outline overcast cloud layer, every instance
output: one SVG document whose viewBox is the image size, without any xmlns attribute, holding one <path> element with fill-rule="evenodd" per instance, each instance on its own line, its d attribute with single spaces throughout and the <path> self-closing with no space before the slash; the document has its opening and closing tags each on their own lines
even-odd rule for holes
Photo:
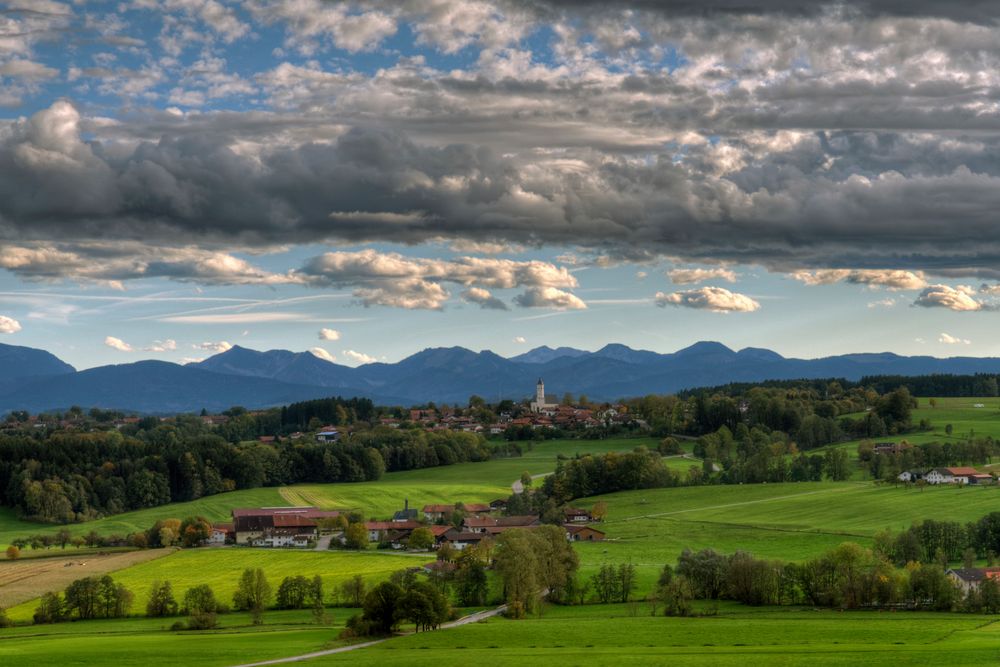
<svg viewBox="0 0 1000 667">
<path fill-rule="evenodd" d="M 0 236 L 8 243 L 128 239 L 154 245 L 170 244 L 180 236 L 213 248 L 327 241 L 420 243 L 440 237 L 526 244 L 569 244 L 626 257 L 658 253 L 698 260 L 756 261 L 772 268 L 908 268 L 993 277 L 1000 248 L 994 220 L 1000 197 L 997 143 L 1000 39 L 995 3 L 864 3 L 796 10 L 794 3 L 648 3 L 532 2 L 217 2 L 210 0 L 144 0 L 132 3 L 73 5 L 8 2 L 6 39 L 0 42 L 0 72 L 20 101 L 45 98 L 47 86 L 70 79 L 68 95 L 0 128 Z M 405 27 L 430 54 L 464 53 L 462 67 L 434 67 L 425 56 L 398 56 L 374 72 L 330 61 L 331 51 L 376 52 Z M 33 59 L 68 28 L 81 39 L 99 34 L 105 47 L 88 62 L 37 62 Z M 226 53 L 263 30 L 277 30 L 284 44 L 252 70 L 230 63 Z M 120 106 L 95 103 L 88 93 L 121 91 Z M 160 26 L 154 41 L 131 28 L 150 23 Z M 127 55 L 139 68 L 116 67 Z"/>
</svg>

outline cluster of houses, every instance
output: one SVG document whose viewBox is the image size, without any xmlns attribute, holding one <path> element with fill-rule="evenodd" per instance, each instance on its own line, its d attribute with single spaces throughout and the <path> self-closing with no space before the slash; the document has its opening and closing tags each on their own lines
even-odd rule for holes
<svg viewBox="0 0 1000 667">
<path fill-rule="evenodd" d="M 898 476 L 899 480 L 905 482 L 915 482 L 922 481 L 928 484 L 951 484 L 974 485 L 985 485 L 995 483 L 993 475 L 981 472 L 972 467 L 943 467 L 927 470 L 909 470 L 901 472 Z"/>
<path fill-rule="evenodd" d="M 529 529 L 542 525 L 538 515 L 503 516 L 498 514 L 505 509 L 506 501 L 497 499 L 491 503 L 439 504 L 425 505 L 419 512 L 404 505 L 404 509 L 395 513 L 391 521 L 378 521 L 365 523 L 370 542 L 390 545 L 394 548 L 404 548 L 411 533 L 418 528 L 426 526 L 434 537 L 435 548 L 447 544 L 459 551 L 512 529 Z M 594 520 L 588 511 L 576 508 L 565 508 L 563 527 L 569 541 L 604 541 L 605 533 L 587 524 Z M 464 515 L 458 526 L 443 523 L 451 518 L 456 511 L 462 511 Z"/>
<path fill-rule="evenodd" d="M 408 502 L 387 521 L 369 521 L 364 523 L 369 543 L 387 545 L 396 549 L 406 548 L 410 535 L 418 528 L 427 528 L 433 537 L 435 549 L 447 544 L 459 551 L 512 529 L 529 529 L 542 525 L 538 515 L 500 516 L 506 504 L 502 499 L 492 503 L 442 504 L 425 505 L 421 510 L 410 508 Z M 330 520 L 339 516 L 341 512 L 319 510 L 313 507 L 271 507 L 232 510 L 232 522 L 214 524 L 210 544 L 234 544 L 255 547 L 291 547 L 306 548 L 314 546 L 324 532 L 343 542 L 343 534 Z M 567 507 L 564 511 L 564 526 L 568 541 L 604 541 L 605 533 L 588 524 L 594 520 L 587 510 Z M 449 523 L 456 511 L 462 511 L 461 522 L 456 525 Z"/>
</svg>

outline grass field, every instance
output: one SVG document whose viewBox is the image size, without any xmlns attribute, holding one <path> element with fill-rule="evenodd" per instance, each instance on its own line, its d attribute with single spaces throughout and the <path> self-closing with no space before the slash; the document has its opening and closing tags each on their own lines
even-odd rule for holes
<svg viewBox="0 0 1000 667">
<path fill-rule="evenodd" d="M 237 548 L 205 548 L 196 550 L 181 550 L 162 558 L 132 566 L 113 573 L 114 580 L 123 584 L 136 595 L 132 613 L 143 614 L 153 580 L 167 580 L 171 582 L 175 596 L 179 601 L 187 589 L 199 584 L 209 584 L 220 600 L 230 603 L 240 576 L 245 568 L 263 568 L 275 592 L 283 577 L 301 575 L 311 578 L 317 574 L 323 577 L 327 599 L 336 586 L 357 574 L 363 575 L 369 584 L 374 584 L 398 570 L 421 565 L 433 559 L 433 555 L 405 555 L 375 552 L 365 553 L 331 551 L 327 552 Z M 13 621 L 29 620 L 37 604 L 32 601 L 11 608 L 8 613 Z"/>
<path fill-rule="evenodd" d="M 641 590 L 649 586 L 664 563 L 673 563 L 684 547 L 695 549 L 709 547 L 729 553 L 741 548 L 762 557 L 796 560 L 808 559 L 846 540 L 868 545 L 876 532 L 887 527 L 897 531 L 925 518 L 971 521 L 1000 508 L 1000 488 L 947 486 L 918 489 L 859 482 L 825 482 L 732 486 L 710 486 L 623 492 L 599 497 L 608 503 L 608 520 L 600 527 L 608 534 L 607 542 L 577 544 L 585 574 L 593 571 L 603 562 L 620 563 L 631 559 L 639 570 Z"/>
<path fill-rule="evenodd" d="M 114 665 L 118 667 L 173 667 L 177 665 L 201 665 L 207 667 L 222 667 L 250 660 L 260 660 L 310 652 L 342 644 L 336 638 L 346 619 L 347 610 L 331 610 L 334 623 L 329 626 L 315 625 L 309 612 L 295 611 L 271 612 L 265 615 L 265 626 L 252 626 L 248 614 L 236 613 L 219 616 L 221 628 L 203 632 L 172 632 L 167 629 L 176 619 L 134 619 L 78 622 L 44 626 L 17 627 L 0 631 L 0 664 L 38 667 L 76 665 Z"/>
<path fill-rule="evenodd" d="M 311 664 L 410 665 L 473 664 L 507 665 L 564 664 L 778 665 L 893 664 L 993 664 L 1000 661 L 1000 618 L 956 614 L 850 613 L 796 609 L 752 609 L 723 604 L 718 616 L 687 619 L 651 618 L 644 604 L 549 608 L 542 617 L 519 622 L 496 619 L 447 631 L 398 638 L 372 648 L 316 660 Z M 682 548 L 750 551 L 762 557 L 802 561 L 848 540 L 867 545 L 880 528 L 902 529 L 923 518 L 969 521 L 1000 508 L 1000 488 L 929 487 L 922 490 L 874 485 L 859 472 L 851 481 L 657 489 L 617 493 L 576 501 L 587 508 L 600 499 L 608 503 L 605 542 L 577 544 L 585 579 L 603 563 L 633 562 L 639 570 L 638 596 L 645 596 L 664 563 L 674 563 Z M 657 443 L 654 439 L 540 442 L 523 457 L 388 474 L 376 483 L 315 484 L 241 491 L 71 526 L 72 532 L 126 533 L 146 528 L 158 519 L 199 514 L 216 521 L 227 518 L 232 507 L 308 504 L 325 508 L 360 509 L 365 516 L 385 517 L 409 500 L 411 506 L 442 502 L 482 502 L 509 495 L 511 483 L 525 471 L 537 476 L 554 470 L 557 455 L 622 450 Z M 169 621 L 134 619 L 0 631 L 0 664 L 25 661 L 31 664 L 130 665 L 190 664 L 223 665 L 307 652 L 331 645 L 337 629 L 312 626 L 306 613 L 271 613 L 264 628 L 252 628 L 242 614 L 226 616 L 223 630 L 179 635 L 163 630 Z M 142 611 L 153 579 L 171 579 L 178 599 L 193 584 L 210 583 L 220 598 L 229 601 L 242 569 L 262 566 L 275 589 L 283 576 L 321 574 L 329 590 L 357 572 L 373 583 L 396 570 L 431 560 L 427 555 L 234 549 L 186 550 L 117 571 L 113 576 L 136 592 L 136 611 Z M 931 419 L 933 431 L 904 436 L 913 443 L 947 439 L 945 424 L 953 425 L 952 440 L 989 435 L 1000 438 L 1000 399 L 938 399 L 934 409 L 922 398 L 913 420 Z M 0 511 L 0 545 L 16 537 L 58 528 L 19 521 L 10 512 Z M 682 474 L 699 460 L 679 457 L 665 459 L 665 464 Z M 34 600 L 9 610 L 13 619 L 30 619 Z M 857 442 L 835 444 L 856 455 Z M 4 589 L 4 569 L 0 563 L 0 597 Z M 333 611 L 339 624 L 348 612 Z"/>
<path fill-rule="evenodd" d="M 318 659 L 316 665 L 434 666 L 452 664 L 488 664 L 492 666 L 561 665 L 790 665 L 889 664 L 912 665 L 970 665 L 995 664 L 1000 658 L 1000 622 L 997 618 L 954 614 L 841 612 L 788 609 L 775 610 L 722 607 L 718 616 L 695 618 L 651 617 L 645 604 L 623 605 L 548 608 L 543 617 L 520 621 L 495 619 L 442 632 L 409 636 L 350 653 Z"/>
</svg>

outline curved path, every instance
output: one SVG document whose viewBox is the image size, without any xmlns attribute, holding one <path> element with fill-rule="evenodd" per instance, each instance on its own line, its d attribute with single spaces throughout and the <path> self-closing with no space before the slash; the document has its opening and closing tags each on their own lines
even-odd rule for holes
<svg viewBox="0 0 1000 667">
<path fill-rule="evenodd" d="M 370 647 L 389 641 L 395 637 L 384 638 L 300 655 L 242 664 L 236 667 L 259 667 L 303 661 L 325 656 L 343 653 Z M 440 630 L 452 628 L 480 621 L 500 614 L 506 611 L 507 605 L 502 605 L 494 609 L 487 610 L 471 614 L 441 625 Z M 396 636 L 403 636 L 414 633 L 404 633 Z"/>
</svg>

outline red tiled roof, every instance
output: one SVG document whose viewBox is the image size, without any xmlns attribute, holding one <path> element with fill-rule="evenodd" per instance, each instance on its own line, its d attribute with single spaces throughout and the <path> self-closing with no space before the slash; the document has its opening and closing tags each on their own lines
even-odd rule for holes
<svg viewBox="0 0 1000 667">
<path fill-rule="evenodd" d="M 366 522 L 364 525 L 367 530 L 412 530 L 421 526 L 420 522 L 414 521 L 402 521 L 398 522 L 390 521 L 375 521 L 373 522 Z"/>
<path fill-rule="evenodd" d="M 428 505 L 425 505 L 422 510 L 425 513 L 443 513 L 450 512 L 454 511 L 455 507 L 454 505 L 442 504 L 432 504 Z"/>
<path fill-rule="evenodd" d="M 979 471 L 972 467 L 950 467 L 945 469 L 953 475 L 963 476 L 970 475 L 974 475 L 979 473 Z"/>
<path fill-rule="evenodd" d="M 464 506 L 466 511 L 474 513 L 483 512 L 488 512 L 492 509 L 489 504 L 481 503 L 466 503 Z"/>
</svg>

